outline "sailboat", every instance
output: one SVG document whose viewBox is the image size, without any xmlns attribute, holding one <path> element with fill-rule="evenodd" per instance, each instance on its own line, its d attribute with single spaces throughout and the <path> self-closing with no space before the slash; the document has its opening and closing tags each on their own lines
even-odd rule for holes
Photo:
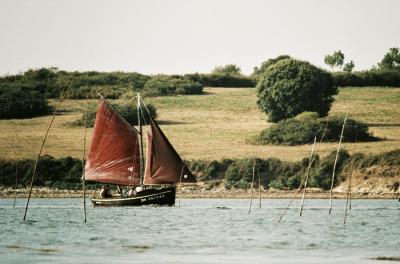
<svg viewBox="0 0 400 264">
<path fill-rule="evenodd" d="M 138 121 L 138 129 L 132 125 L 101 95 L 97 109 L 93 135 L 83 176 L 85 181 L 91 181 L 128 187 L 139 191 L 130 192 L 130 195 L 120 195 L 108 197 L 92 198 L 92 203 L 96 206 L 136 206 L 153 204 L 160 205 L 175 205 L 176 187 L 178 183 L 193 183 L 197 181 L 151 115 L 139 93 L 137 97 Z M 143 141 L 143 132 L 142 124 L 145 114 L 149 116 L 148 120 L 146 158 L 144 160 Z"/>
</svg>

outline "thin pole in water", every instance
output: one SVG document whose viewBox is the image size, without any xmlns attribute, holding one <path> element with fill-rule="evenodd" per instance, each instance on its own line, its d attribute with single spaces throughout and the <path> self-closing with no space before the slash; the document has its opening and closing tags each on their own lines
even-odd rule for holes
<svg viewBox="0 0 400 264">
<path fill-rule="evenodd" d="M 300 211 L 299 215 L 302 216 L 303 209 L 305 196 L 306 192 L 307 185 L 310 172 L 311 168 L 314 158 L 314 151 L 316 143 L 316 137 L 314 137 L 314 142 L 313 144 L 308 167 L 306 173 L 304 185 L 302 199 L 301 204 Z"/>
<path fill-rule="evenodd" d="M 15 184 L 15 189 L 14 196 L 13 207 L 15 207 L 16 203 L 17 194 L 18 188 L 18 164 L 16 160 L 15 162 L 16 176 L 15 181 L 16 179 Z"/>
<path fill-rule="evenodd" d="M 349 182 L 348 197 L 349 195 L 349 210 L 351 210 L 352 204 L 352 194 L 351 185 L 352 177 L 354 172 L 353 172 L 350 177 Z"/>
<path fill-rule="evenodd" d="M 346 198 L 346 204 L 344 212 L 344 219 L 343 224 L 346 224 L 347 214 L 347 209 L 351 210 L 351 182 L 352 174 L 354 173 L 353 171 L 351 175 L 350 173 L 348 187 Z M 349 204 L 349 208 L 348 206 Z"/>
<path fill-rule="evenodd" d="M 255 174 L 256 158 L 254 156 L 253 163 L 252 173 L 253 172 L 252 178 L 251 189 L 251 194 L 249 207 L 248 214 L 252 213 L 251 212 L 252 203 L 253 197 L 254 186 Z"/>
<path fill-rule="evenodd" d="M 330 196 L 329 214 L 331 214 L 332 208 L 332 195 L 334 182 L 335 176 L 335 172 L 338 159 L 340 151 L 342 141 L 343 137 L 344 130 L 348 115 L 348 112 L 346 112 L 346 116 L 345 116 L 342 128 L 340 137 L 337 151 L 334 163 L 332 174 L 331 184 L 330 193 L 329 198 Z"/>
<path fill-rule="evenodd" d="M 31 196 L 32 190 L 33 185 L 36 174 L 37 166 L 46 140 L 51 127 L 55 118 L 57 112 L 64 98 L 66 97 L 68 90 L 64 93 L 64 94 L 59 100 L 58 104 L 55 109 L 51 119 L 49 123 L 39 151 L 34 167 L 31 180 L 29 192 L 27 202 L 24 213 L 23 221 L 27 220 L 26 219 L 27 212 Z"/>
<path fill-rule="evenodd" d="M 302 188 L 306 180 L 306 176 L 308 175 L 304 175 L 299 186 L 295 192 L 292 199 L 290 200 L 288 205 L 283 212 L 280 217 L 278 221 L 278 222 L 282 222 L 281 221 L 295 199 Z M 310 163 L 312 164 L 315 158 L 315 155 L 312 155 L 312 154 L 314 150 L 314 144 L 312 150 L 310 157 Z M 322 143 L 324 138 L 327 127 L 327 125 L 326 124 L 324 132 L 319 143 L 320 144 Z M 314 141 L 315 143 L 315 140 Z"/>
<path fill-rule="evenodd" d="M 183 172 L 185 166 L 183 162 L 182 163 L 182 167 L 180 175 L 179 190 L 179 194 L 181 194 L 181 184 L 182 180 Z M 180 197 L 178 200 L 178 207 L 180 207 Z"/>
<path fill-rule="evenodd" d="M 86 102 L 84 117 L 84 130 L 83 147 L 82 166 L 82 178 L 83 198 L 83 205 L 84 221 L 86 224 L 86 191 L 85 176 L 86 150 L 86 138 L 87 126 L 87 122 L 88 102 L 88 97 L 87 95 Z"/>
<path fill-rule="evenodd" d="M 17 196 L 18 190 L 18 152 L 17 147 L 14 143 L 12 150 L 13 149 L 14 162 L 15 168 L 15 185 L 14 192 L 13 207 L 15 207 L 16 203 Z M 18 134 L 19 134 L 17 129 L 15 129 L 14 132 L 16 138 L 18 138 Z"/>
<path fill-rule="evenodd" d="M 258 166 L 257 168 L 257 172 L 259 183 L 259 208 L 261 208 L 261 180 Z"/>
<path fill-rule="evenodd" d="M 302 180 L 302 181 L 300 185 L 296 191 L 295 192 L 292 199 L 289 202 L 289 203 L 281 215 L 278 221 L 278 222 L 282 222 L 281 221 L 288 210 L 299 192 L 304 183 L 305 177 Z"/>
</svg>

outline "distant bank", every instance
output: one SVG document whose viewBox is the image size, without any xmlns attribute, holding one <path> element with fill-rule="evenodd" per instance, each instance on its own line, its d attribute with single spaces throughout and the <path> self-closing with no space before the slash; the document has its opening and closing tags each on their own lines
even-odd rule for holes
<svg viewBox="0 0 400 264">
<path fill-rule="evenodd" d="M 251 189 L 243 190 L 227 190 L 219 188 L 214 188 L 207 191 L 200 183 L 200 185 L 188 187 L 183 187 L 177 194 L 177 198 L 216 198 L 225 199 L 237 198 L 250 199 L 251 193 Z M 32 198 L 82 198 L 82 190 L 64 190 L 45 188 L 34 188 L 32 194 Z M 352 199 L 399 199 L 399 192 L 389 191 L 358 191 L 352 192 Z M 261 199 L 289 199 L 294 198 L 295 190 L 261 190 Z M 17 190 L 10 188 L 0 189 L 0 198 L 26 198 L 28 195 L 28 189 L 26 188 L 17 189 Z M 329 191 L 324 191 L 320 189 L 312 189 L 307 190 L 306 199 L 329 199 Z M 336 199 L 346 199 L 346 192 L 338 190 L 333 192 L 333 197 Z M 98 195 L 98 191 L 88 190 L 86 196 L 88 199 Z M 255 200 L 259 199 L 259 191 L 254 188 L 253 199 Z M 297 195 L 296 198 L 301 199 L 301 195 Z"/>
</svg>

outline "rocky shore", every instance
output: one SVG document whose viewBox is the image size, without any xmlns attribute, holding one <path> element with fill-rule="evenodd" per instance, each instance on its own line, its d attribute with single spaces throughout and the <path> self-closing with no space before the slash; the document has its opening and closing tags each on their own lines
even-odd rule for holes
<svg viewBox="0 0 400 264">
<path fill-rule="evenodd" d="M 242 198 L 250 198 L 251 194 L 251 190 L 227 190 L 223 188 L 216 188 L 208 189 L 201 186 L 196 186 L 184 187 L 177 190 L 177 198 L 219 198 L 223 199 Z M 36 198 L 78 198 L 82 197 L 83 193 L 81 190 L 64 190 L 41 187 L 42 188 L 33 188 L 31 197 Z M 365 191 L 352 191 L 352 199 L 399 199 L 399 192 L 379 191 L 379 190 L 370 192 L 363 190 Z M 264 199 L 282 199 L 293 198 L 296 192 L 295 190 L 270 190 L 261 190 L 261 197 Z M 29 189 L 27 188 L 16 189 L 10 188 L 0 188 L 0 198 L 24 198 L 28 197 Z M 307 189 L 306 199 L 329 199 L 329 192 L 318 189 Z M 346 193 L 337 188 L 333 191 L 333 197 L 336 199 L 346 199 Z M 98 195 L 98 191 L 90 190 L 86 190 L 86 197 L 93 197 Z M 254 189 L 253 196 L 254 199 L 258 199 L 260 192 L 256 189 Z M 301 198 L 301 193 L 297 193 L 296 198 Z"/>
</svg>

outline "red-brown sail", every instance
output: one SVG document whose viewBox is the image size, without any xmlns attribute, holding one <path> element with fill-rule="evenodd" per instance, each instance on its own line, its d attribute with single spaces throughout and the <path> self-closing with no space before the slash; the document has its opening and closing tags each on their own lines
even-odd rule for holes
<svg viewBox="0 0 400 264">
<path fill-rule="evenodd" d="M 85 179 L 100 182 L 125 185 L 134 185 L 139 183 L 140 179 L 140 157 L 138 137 L 137 131 L 123 119 L 117 111 L 101 97 L 97 110 L 95 123 L 92 140 L 85 169 Z"/>
<path fill-rule="evenodd" d="M 155 121 L 150 118 L 150 123 L 151 133 L 147 133 L 147 147 L 146 162 L 144 178 L 144 184 L 167 184 L 183 182 L 183 183 L 192 182 L 197 182 L 194 176 L 184 164 L 182 160 L 163 133 Z"/>
</svg>

